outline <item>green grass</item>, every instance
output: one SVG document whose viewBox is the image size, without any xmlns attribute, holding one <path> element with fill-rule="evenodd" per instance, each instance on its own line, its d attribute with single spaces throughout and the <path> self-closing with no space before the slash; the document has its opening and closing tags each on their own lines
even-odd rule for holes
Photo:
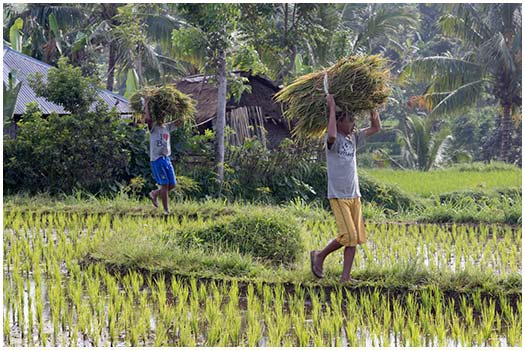
<svg viewBox="0 0 525 350">
<path fill-rule="evenodd" d="M 363 213 L 365 220 L 377 222 L 390 221 L 407 222 L 494 224 L 500 224 L 517 225 L 521 224 L 521 188 L 515 187 L 511 187 L 488 191 L 443 193 L 441 202 L 436 198 L 418 198 L 419 205 L 411 208 L 394 209 L 368 201 L 363 196 Z M 113 198 L 99 197 L 79 193 L 74 196 L 52 197 L 45 194 L 34 196 L 21 195 L 4 197 L 4 212 L 8 213 L 14 209 L 39 213 L 66 213 L 86 215 L 96 214 L 100 215 L 119 216 L 154 217 L 158 219 L 163 216 L 161 211 L 153 207 L 149 201 L 143 197 L 139 198 L 122 195 Z M 186 217 L 190 219 L 213 219 L 225 216 L 230 216 L 254 209 L 254 204 L 249 202 L 241 201 L 230 202 L 218 199 L 197 201 L 187 200 L 180 201 L 172 199 L 170 203 L 170 208 L 175 214 L 167 219 L 171 220 Z M 331 212 L 323 211 L 322 207 L 328 208 L 326 199 L 320 199 L 311 203 L 307 203 L 297 198 L 290 200 L 286 207 L 295 208 L 294 215 L 305 216 L 312 216 L 315 211 L 325 216 Z M 381 194 L 387 196 L 396 196 L 396 191 Z M 260 204 L 259 208 L 264 211 L 264 205 Z M 387 199 L 391 202 L 397 199 Z"/>
<path fill-rule="evenodd" d="M 341 251 L 331 255 L 326 260 L 325 279 L 318 281 L 311 275 L 308 254 L 309 250 L 321 248 L 336 235 L 336 225 L 331 213 L 318 206 L 313 206 L 296 201 L 284 206 L 273 206 L 215 201 L 174 203 L 172 216 L 166 218 L 149 215 L 135 215 L 150 204 L 145 200 L 128 203 L 131 215 L 123 215 L 124 204 L 121 200 L 100 202 L 84 203 L 71 202 L 69 206 L 59 202 L 48 204 L 47 208 L 56 208 L 48 212 L 35 212 L 31 203 L 19 206 L 21 199 L 8 200 L 4 209 L 4 221 L 30 222 L 47 216 L 80 228 L 85 225 L 93 232 L 101 231 L 102 240 L 95 244 L 90 243 L 86 262 L 99 261 L 111 268 L 123 271 L 138 269 L 158 273 L 209 278 L 236 278 L 244 280 L 337 286 L 341 270 L 342 256 Z M 369 243 L 359 247 L 354 266 L 354 277 L 363 279 L 363 285 L 387 288 L 421 288 L 428 285 L 438 285 L 450 290 L 463 290 L 465 285 L 472 285 L 487 291 L 500 291 L 521 273 L 521 260 L 517 253 L 521 244 L 521 230 L 498 225 L 463 226 L 459 225 L 448 227 L 437 225 L 408 225 L 390 224 L 367 220 Z M 167 241 L 166 234 L 171 236 L 188 228 L 215 222 L 219 217 L 234 216 L 247 212 L 254 213 L 266 213 L 270 217 L 275 215 L 296 223 L 300 229 L 302 250 L 297 261 L 291 264 L 281 265 L 270 264 L 250 254 L 244 254 L 239 250 L 228 250 L 200 244 L 190 245 L 179 245 L 176 237 Z M 457 275 L 458 264 L 466 264 L 467 275 Z M 486 261 L 490 269 L 476 267 L 479 261 Z M 424 259 L 431 259 L 428 266 L 423 265 Z M 453 257 L 463 257 L 463 262 Z M 499 240 L 492 239 L 495 234 Z"/>
<path fill-rule="evenodd" d="M 308 252 L 323 246 L 335 235 L 336 229 L 332 215 L 321 207 L 296 200 L 287 205 L 275 206 L 215 201 L 173 203 L 174 214 L 166 218 L 157 216 L 148 201 L 117 199 L 90 200 L 70 198 L 48 202 L 43 198 L 8 198 L 4 210 L 4 298 L 4 337 L 8 346 L 205 346 L 298 346 L 392 346 L 391 333 L 397 345 L 521 346 L 521 229 L 500 225 L 428 225 L 367 222 L 368 243 L 358 248 L 353 273 L 360 283 L 342 288 L 338 281 L 342 267 L 342 250 L 330 255 L 325 262 L 325 279 L 317 280 L 310 272 Z M 241 217 L 247 213 L 296 222 L 302 244 L 298 260 L 288 264 L 270 264 L 249 252 L 199 244 L 179 247 L 176 235 L 188 228 Z M 240 235 L 254 227 L 247 225 L 236 229 Z M 247 307 L 240 299 L 247 295 Z"/>
<path fill-rule="evenodd" d="M 389 184 L 397 185 L 403 191 L 423 197 L 428 197 L 442 193 L 447 192 L 470 190 L 479 190 L 488 191 L 504 187 L 521 187 L 522 172 L 520 168 L 508 166 L 491 170 L 480 168 L 462 168 L 458 167 L 448 169 L 425 172 L 414 170 L 370 169 L 363 169 L 363 171 L 372 176 L 375 180 Z"/>
</svg>

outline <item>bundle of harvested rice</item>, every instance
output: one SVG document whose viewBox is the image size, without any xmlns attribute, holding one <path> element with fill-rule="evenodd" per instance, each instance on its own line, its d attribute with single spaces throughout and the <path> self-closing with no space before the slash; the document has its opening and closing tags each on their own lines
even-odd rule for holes
<svg viewBox="0 0 525 350">
<path fill-rule="evenodd" d="M 357 117 L 363 112 L 377 108 L 384 104 L 391 91 L 389 84 L 390 73 L 386 65 L 386 60 L 377 54 L 369 56 L 351 56 L 340 60 L 334 65 L 328 69 L 308 74 L 300 77 L 277 93 L 274 99 L 278 102 L 285 103 L 286 109 L 284 116 L 291 120 L 295 121 L 294 135 L 303 136 L 318 137 L 326 132 L 328 111 L 324 88 L 324 79 L 326 71 L 328 80 L 328 92 L 334 95 L 336 105 L 341 109 L 348 112 Z"/>
<path fill-rule="evenodd" d="M 159 123 L 178 121 L 182 123 L 193 121 L 196 110 L 195 106 L 195 102 L 192 98 L 176 89 L 175 85 L 164 85 L 159 87 L 147 87 L 135 93 L 130 99 L 131 107 L 138 113 L 142 113 L 143 109 L 143 98 L 148 98 L 148 103 L 149 111 L 152 119 Z"/>
</svg>

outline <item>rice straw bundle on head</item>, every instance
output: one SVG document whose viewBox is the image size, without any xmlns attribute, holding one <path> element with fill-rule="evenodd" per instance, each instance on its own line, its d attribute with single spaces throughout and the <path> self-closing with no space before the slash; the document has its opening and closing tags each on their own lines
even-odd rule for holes
<svg viewBox="0 0 525 350">
<path fill-rule="evenodd" d="M 378 108 L 384 104 L 391 91 L 389 84 L 390 73 L 386 65 L 386 59 L 378 55 L 369 56 L 351 56 L 341 59 L 334 65 L 326 70 L 328 78 L 329 93 L 333 94 L 338 107 L 356 117 L 362 112 Z M 275 100 L 286 105 L 285 117 L 296 122 L 293 132 L 296 136 L 319 137 L 326 132 L 328 111 L 323 84 L 325 70 L 303 75 L 276 94 Z"/>
<path fill-rule="evenodd" d="M 174 121 L 179 121 L 183 124 L 194 120 L 196 110 L 195 106 L 195 102 L 192 98 L 176 89 L 175 85 L 164 85 L 159 87 L 146 87 L 132 95 L 130 102 L 133 109 L 138 113 L 142 113 L 143 107 L 142 98 L 148 98 L 148 104 L 151 117 L 159 124 Z"/>
</svg>

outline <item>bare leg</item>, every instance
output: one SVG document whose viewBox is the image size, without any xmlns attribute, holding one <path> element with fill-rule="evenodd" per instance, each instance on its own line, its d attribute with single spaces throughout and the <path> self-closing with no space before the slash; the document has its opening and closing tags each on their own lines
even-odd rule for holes
<svg viewBox="0 0 525 350">
<path fill-rule="evenodd" d="M 349 281 L 350 279 L 350 274 L 352 267 L 354 258 L 355 256 L 356 248 L 355 246 L 353 247 L 345 247 L 344 254 L 343 270 L 341 280 L 342 282 Z"/>
<path fill-rule="evenodd" d="M 334 251 L 342 247 L 343 245 L 339 243 L 336 239 L 331 240 L 326 247 L 320 251 L 317 251 L 315 261 L 316 268 L 321 272 L 323 268 L 323 264 L 325 257 Z"/>
<path fill-rule="evenodd" d="M 161 187 L 159 190 L 162 201 L 163 207 L 165 212 L 169 212 L 168 201 L 168 197 L 169 185 L 161 185 Z"/>
</svg>

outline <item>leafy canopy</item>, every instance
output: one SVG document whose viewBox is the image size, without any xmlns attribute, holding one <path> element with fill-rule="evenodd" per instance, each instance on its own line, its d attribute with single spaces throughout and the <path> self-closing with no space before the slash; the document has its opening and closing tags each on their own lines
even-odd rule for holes
<svg viewBox="0 0 525 350">
<path fill-rule="evenodd" d="M 81 68 L 72 66 L 64 56 L 58 60 L 58 68 L 51 68 L 48 72 L 47 81 L 45 81 L 43 75 L 38 73 L 28 78 L 29 83 L 31 87 L 35 92 L 37 96 L 46 98 L 48 100 L 61 106 L 66 110 L 77 115 L 83 115 L 87 113 L 91 105 L 96 101 L 97 95 L 97 79 L 93 77 L 86 77 L 82 76 Z"/>
</svg>

